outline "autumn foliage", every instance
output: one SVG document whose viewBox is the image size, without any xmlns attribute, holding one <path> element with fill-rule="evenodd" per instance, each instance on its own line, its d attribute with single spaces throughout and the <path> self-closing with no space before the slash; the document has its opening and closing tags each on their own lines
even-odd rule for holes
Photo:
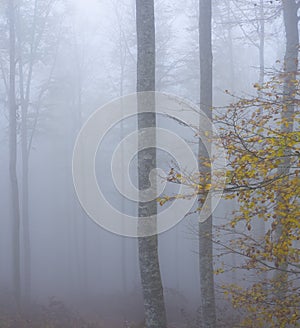
<svg viewBox="0 0 300 328">
<path fill-rule="evenodd" d="M 299 325 L 300 315 L 300 208 L 299 203 L 300 185 L 299 181 L 300 169 L 300 148 L 299 81 L 283 73 L 273 77 L 263 85 L 254 84 L 254 90 L 257 96 L 239 98 L 228 107 L 214 110 L 214 122 L 218 126 L 219 136 L 215 143 L 221 143 L 227 153 L 227 161 L 226 184 L 223 197 L 230 207 L 235 200 L 235 209 L 225 225 L 216 227 L 220 231 L 229 232 L 232 236 L 227 244 L 216 238 L 215 242 L 222 246 L 227 252 L 236 253 L 242 259 L 235 270 L 246 270 L 248 275 L 257 278 L 246 284 L 223 285 L 223 292 L 232 302 L 233 306 L 243 310 L 243 319 L 241 325 L 245 327 L 282 327 Z M 214 178 L 215 184 L 208 184 L 210 171 L 200 172 L 187 176 L 172 168 L 167 181 L 191 186 L 191 196 L 197 194 L 207 194 L 211 187 L 219 193 L 218 179 Z M 161 205 L 176 198 L 190 197 L 186 195 L 177 195 L 173 197 L 166 196 L 159 199 Z M 282 90 L 287 86 L 293 92 L 285 95 Z M 254 231 L 260 221 L 264 231 Z M 224 273 L 224 268 L 217 268 L 216 274 Z M 197 209 L 201 211 L 201 203 Z M 212 165 L 204 162 L 205 166 Z"/>
<path fill-rule="evenodd" d="M 231 240 L 231 250 L 244 257 L 244 261 L 240 268 L 254 272 L 260 279 L 246 287 L 234 285 L 224 287 L 225 293 L 230 295 L 234 306 L 247 310 L 243 326 L 250 327 L 285 327 L 289 325 L 298 326 L 300 317 L 300 286 L 299 282 L 300 272 L 300 219 L 299 195 L 300 191 L 299 175 L 300 171 L 299 92 L 299 81 L 284 74 L 274 77 L 264 85 L 254 85 L 258 92 L 258 97 L 240 99 L 223 111 L 219 111 L 216 120 L 220 122 L 221 138 L 228 154 L 228 167 L 225 199 L 237 199 L 238 208 L 234 212 L 227 228 L 237 232 L 235 240 Z M 252 232 L 254 226 L 259 220 L 263 220 L 265 229 L 259 232 Z M 294 90 L 288 94 L 283 94 L 283 87 L 288 82 L 288 90 Z"/>
</svg>

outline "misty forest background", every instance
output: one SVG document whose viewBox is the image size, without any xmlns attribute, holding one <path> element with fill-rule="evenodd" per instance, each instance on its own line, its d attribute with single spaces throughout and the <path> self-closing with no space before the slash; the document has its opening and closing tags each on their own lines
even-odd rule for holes
<svg viewBox="0 0 300 328">
<path fill-rule="evenodd" d="M 283 142 L 278 146 L 282 157 L 291 159 L 265 170 L 250 158 L 237 152 L 239 142 L 230 148 L 236 129 L 230 113 L 232 103 L 238 103 L 234 110 L 245 109 L 242 125 L 252 124 L 256 120 L 272 127 L 271 118 L 281 117 L 282 134 L 277 139 L 267 138 L 277 150 L 276 140 L 292 135 L 299 141 L 298 126 L 295 122 L 298 108 L 298 0 L 190 0 L 182 1 L 154 0 L 122 0 L 0 0 L 0 203 L 1 213 L 0 244 L 0 327 L 206 327 L 295 327 L 300 325 L 299 273 L 299 175 L 299 144 Z M 231 198 L 222 200 L 213 215 L 204 225 L 198 224 L 198 212 L 189 215 L 169 231 L 147 239 L 127 238 L 113 234 L 98 226 L 84 213 L 75 194 L 72 177 L 72 153 L 77 134 L 85 121 L 95 110 L 115 98 L 139 91 L 155 89 L 182 97 L 198 105 L 211 116 L 211 106 L 228 113 L 224 135 L 232 130 L 232 137 L 223 139 L 233 155 L 231 167 L 248 162 L 230 183 Z M 110 172 L 110 158 L 119 141 L 138 127 L 131 120 L 124 120 L 123 126 L 117 125 L 109 133 L 98 151 L 96 161 L 98 183 L 111 203 L 125 213 L 137 214 L 139 205 L 122 199 L 114 186 Z M 247 184 L 247 179 L 254 179 L 256 172 L 248 176 L 245 172 L 251 169 L 264 176 L 277 170 L 283 176 L 289 200 L 275 188 L 277 205 L 286 202 L 293 205 L 279 208 L 281 214 L 269 206 L 262 216 L 252 210 L 262 199 L 251 198 L 254 188 Z M 194 152 L 202 150 L 197 138 L 190 129 L 161 117 L 162 123 L 188 139 Z M 157 161 L 168 174 L 172 167 L 172 157 L 157 151 Z M 142 163 L 135 159 L 132 168 L 132 177 L 136 184 Z M 247 194 L 239 194 L 239 178 L 247 188 Z M 139 127 L 153 124 L 143 116 L 139 121 Z M 252 139 L 260 144 L 255 151 L 269 148 L 259 139 Z M 267 201 L 273 201 L 263 182 L 257 189 L 268 192 Z M 291 210 L 288 228 L 281 220 Z M 169 190 L 177 190 L 171 173 Z M 151 259 L 153 263 L 141 260 L 144 256 Z M 243 203 L 238 215 L 233 213 Z M 273 99 L 266 106 L 268 96 Z"/>
</svg>

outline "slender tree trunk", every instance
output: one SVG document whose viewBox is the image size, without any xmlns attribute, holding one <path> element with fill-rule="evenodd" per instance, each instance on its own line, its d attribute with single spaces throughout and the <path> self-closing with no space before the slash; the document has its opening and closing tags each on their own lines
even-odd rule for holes
<svg viewBox="0 0 300 328">
<path fill-rule="evenodd" d="M 24 281 L 23 302 L 28 305 L 31 301 L 31 254 L 30 231 L 29 208 L 29 156 L 30 150 L 28 134 L 28 112 L 32 79 L 35 53 L 35 42 L 36 28 L 38 16 L 37 7 L 38 9 L 38 0 L 34 0 L 34 4 L 33 23 L 30 36 L 30 54 L 27 77 L 25 78 L 23 62 L 22 43 L 22 31 L 20 11 L 20 2 L 18 2 L 16 10 L 16 22 L 15 26 L 16 30 L 18 58 L 19 76 L 20 101 L 21 109 L 21 143 L 22 165 L 22 209 L 21 213 L 23 234 L 23 254 L 24 276 Z"/>
<path fill-rule="evenodd" d="M 74 281 L 78 283 L 78 291 L 80 294 L 80 300 L 83 302 L 87 301 L 89 296 L 88 284 L 87 241 L 87 227 L 85 214 L 75 197 L 74 194 L 70 200 L 71 214 L 70 213 L 71 220 L 69 223 L 72 230 L 69 236 L 70 249 L 69 260 L 70 272 L 75 268 Z M 68 160 L 72 153 L 74 141 L 82 123 L 82 109 L 83 83 L 82 70 L 83 60 L 80 56 L 80 46 L 75 42 L 75 49 L 74 53 L 75 57 L 74 70 L 75 73 L 74 78 L 74 91 L 72 99 L 71 108 L 73 112 L 71 124 L 71 128 L 72 142 L 68 146 Z M 66 182 L 71 186 L 71 181 Z"/>
<path fill-rule="evenodd" d="M 230 71 L 229 69 L 230 75 L 230 89 L 232 93 L 235 93 L 235 75 L 234 54 L 234 47 L 232 33 L 232 27 L 231 20 L 232 22 L 231 9 L 231 0 L 230 0 L 228 1 L 227 2 L 227 19 L 229 23 L 228 24 L 228 43 L 229 55 L 229 59 Z M 232 266 L 232 281 L 233 283 L 237 283 L 237 279 L 236 266 L 237 268 L 236 253 L 232 252 L 231 256 Z M 232 207 L 232 212 L 234 208 L 234 204 Z"/>
<path fill-rule="evenodd" d="M 147 328 L 163 328 L 167 327 L 162 283 L 159 264 L 158 251 L 158 235 L 147 237 L 140 237 L 138 240 L 140 272 L 144 298 L 145 318 Z M 137 64 L 137 91 L 155 91 L 155 36 L 154 13 L 154 0 L 136 0 L 136 16 L 138 57 Z M 153 148 L 138 152 L 138 181 L 139 189 L 142 190 L 149 187 L 149 175 L 152 169 L 156 168 L 156 150 Z M 155 104 L 155 97 L 153 93 L 153 97 L 149 96 L 147 100 L 140 98 L 138 100 L 138 111 L 147 109 L 150 113 L 143 113 L 138 115 L 138 129 L 156 127 Z M 138 207 L 139 218 L 157 214 L 157 204 L 155 200 L 150 202 L 139 202 Z M 156 135 L 153 128 L 153 144 L 155 144 Z M 141 137 L 138 143 L 143 145 L 143 141 Z"/>
<path fill-rule="evenodd" d="M 232 21 L 231 12 L 231 8 L 230 1 L 231 0 L 227 1 L 227 19 L 229 23 L 228 24 L 228 45 L 229 55 L 230 75 L 230 88 L 231 92 L 235 93 L 235 74 L 234 55 L 233 45 L 232 30 L 232 26 L 231 19 Z"/>
<path fill-rule="evenodd" d="M 24 304 L 30 304 L 31 296 L 31 255 L 29 221 L 29 201 L 28 197 L 29 193 L 28 176 L 29 173 L 28 168 L 29 157 L 28 140 L 27 118 L 29 101 L 25 98 L 24 85 L 23 62 L 22 48 L 21 43 L 22 43 L 20 14 L 19 12 L 20 8 L 18 6 L 17 13 L 18 13 L 16 23 L 17 44 L 18 56 L 19 78 L 21 113 L 21 143 L 22 165 L 22 213 L 21 211 L 23 234 L 23 249 L 24 259 L 23 263 L 24 267 L 24 291 L 23 300 Z"/>
<path fill-rule="evenodd" d="M 298 15 L 297 17 L 298 6 L 295 0 L 285 1 L 283 1 L 283 11 L 286 39 L 286 48 L 284 62 L 284 77 L 283 98 L 283 102 L 286 106 L 286 110 L 282 111 L 281 116 L 284 122 L 281 127 L 281 131 L 284 133 L 289 133 L 293 131 L 295 102 L 296 87 L 293 81 L 296 80 L 296 76 L 298 69 L 299 34 L 298 27 Z M 279 269 L 275 274 L 275 278 L 278 282 L 280 287 L 278 287 L 278 298 L 284 298 L 286 290 L 287 273 L 284 273 L 288 266 L 287 262 L 279 265 Z M 284 158 L 278 170 L 278 174 L 286 177 L 283 179 L 288 179 L 288 176 L 290 168 L 290 150 L 286 148 Z M 280 221 L 280 217 L 278 220 L 278 224 L 275 231 L 275 241 L 279 241 L 280 237 L 284 237 L 283 232 L 283 226 Z M 282 196 L 279 192 L 278 199 L 278 204 L 280 204 Z"/>
<path fill-rule="evenodd" d="M 265 62 L 264 58 L 265 54 L 265 24 L 264 5 L 264 0 L 260 0 L 260 6 L 259 27 L 260 25 L 259 32 L 259 68 L 260 72 L 259 77 L 259 83 L 261 86 L 264 82 L 265 68 Z"/>
<path fill-rule="evenodd" d="M 127 241 L 126 237 L 122 236 L 121 239 L 121 262 L 120 260 L 121 265 L 122 285 L 123 299 L 126 300 L 128 296 L 127 295 L 128 291 L 127 290 Z M 124 79 L 125 61 L 124 57 L 126 57 L 126 51 L 124 49 L 121 41 L 122 35 L 120 32 L 120 69 L 121 69 L 120 74 L 120 88 L 119 93 L 120 97 L 123 97 L 124 90 Z M 123 310 L 123 319 L 126 324 L 127 321 L 127 311 L 128 309 L 125 303 Z M 124 121 L 121 121 L 120 135 L 121 141 L 124 137 Z M 125 206 L 125 200 L 122 195 L 121 202 L 121 208 L 123 215 L 126 209 Z M 122 151 L 121 160 L 124 164 L 124 148 L 122 145 L 121 153 Z M 124 178 L 122 175 L 122 180 L 121 182 L 124 191 Z M 124 220 L 122 223 L 122 227 L 124 230 Z M 122 100 L 120 105 L 123 106 Z M 125 55 L 123 55 L 124 50 Z"/>
<path fill-rule="evenodd" d="M 81 271 L 80 279 L 80 283 L 83 300 L 87 300 L 89 295 L 88 290 L 88 284 L 87 251 L 87 221 L 85 217 L 84 218 L 85 214 L 78 202 L 74 200 L 75 201 L 76 223 L 80 227 L 80 234 L 78 237 L 78 258 L 77 260 L 80 264 L 80 254 L 82 263 L 80 273 Z M 75 98 L 76 106 L 75 104 L 76 111 L 73 124 L 74 140 L 82 124 L 82 106 L 83 88 L 82 65 L 79 48 L 76 48 L 76 93 Z M 80 241 L 80 239 L 80 235 L 82 237 Z"/>
<path fill-rule="evenodd" d="M 27 106 L 21 105 L 22 116 L 21 123 L 21 141 L 22 163 L 22 216 L 23 238 L 23 242 L 24 248 L 23 252 L 24 256 L 24 301 L 29 305 L 31 298 L 31 257 L 30 234 L 29 211 L 29 191 L 28 176 L 29 172 L 28 167 L 29 155 L 28 151 L 27 122 Z"/>
<path fill-rule="evenodd" d="M 199 255 L 200 277 L 200 281 L 202 308 L 202 312 L 203 326 L 206 328 L 212 328 L 216 327 L 216 313 L 215 308 L 214 285 L 213 260 L 212 233 L 212 215 L 204 222 L 199 224 Z M 212 5 L 211 0 L 199 0 L 199 43 L 200 65 L 200 109 L 206 114 L 208 118 L 212 119 L 212 46 L 211 33 Z M 208 157 L 208 153 L 203 143 L 199 140 L 199 172 L 206 174 L 210 174 L 209 169 L 202 164 L 201 157 Z M 211 134 L 212 126 L 204 126 L 200 121 L 200 129 L 207 131 Z M 203 202 L 205 200 L 201 199 L 199 200 Z"/>
<path fill-rule="evenodd" d="M 259 54 L 259 85 L 263 86 L 265 78 L 265 19 L 264 0 L 260 0 L 259 9 L 259 44 L 258 48 Z M 255 217 L 253 224 L 253 238 L 257 240 L 260 244 L 265 242 L 265 234 L 266 228 L 265 221 L 261 218 Z M 267 272 L 263 271 L 258 278 L 261 281 L 266 281 L 268 276 Z M 258 91 L 258 96 L 263 97 L 262 91 Z M 263 114 L 263 108 L 260 108 L 261 114 Z M 267 288 L 267 283 L 264 287 Z"/>
<path fill-rule="evenodd" d="M 21 309 L 21 288 L 20 265 L 20 220 L 19 197 L 17 174 L 17 111 L 15 86 L 16 82 L 15 78 L 16 74 L 16 49 L 15 26 L 15 0 L 9 0 L 8 5 L 9 33 L 9 58 L 10 62 L 9 75 L 9 167 L 11 190 L 12 212 L 12 253 L 13 259 L 12 264 L 14 297 L 17 309 L 19 312 Z"/>
</svg>

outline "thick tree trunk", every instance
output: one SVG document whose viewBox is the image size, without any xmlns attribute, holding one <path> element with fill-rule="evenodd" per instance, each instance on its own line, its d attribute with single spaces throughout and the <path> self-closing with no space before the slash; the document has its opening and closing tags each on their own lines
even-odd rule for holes
<svg viewBox="0 0 300 328">
<path fill-rule="evenodd" d="M 203 327 L 210 328 L 216 327 L 216 315 L 215 308 L 214 285 L 213 260 L 212 235 L 212 215 L 204 222 L 199 224 L 199 255 L 200 281 L 202 308 Z M 211 30 L 212 8 L 211 0 L 199 0 L 199 43 L 200 65 L 200 109 L 206 114 L 208 118 L 212 119 L 212 49 Z M 199 146 L 199 172 L 209 174 L 209 169 L 202 164 L 201 157 L 208 157 L 208 153 L 204 145 L 200 139 Z M 211 132 L 212 128 L 211 126 L 203 126 L 200 121 L 200 129 Z M 204 201 L 202 198 L 200 201 Z"/>
<path fill-rule="evenodd" d="M 19 197 L 17 174 L 17 111 L 15 86 L 16 82 L 15 80 L 16 72 L 16 56 L 15 27 L 15 4 L 14 0 L 10 0 L 8 4 L 9 32 L 9 61 L 10 59 L 9 82 L 9 167 L 11 190 L 12 212 L 12 254 L 13 258 L 12 262 L 13 280 L 13 287 L 15 303 L 18 311 L 20 311 L 21 303 L 20 299 L 21 297 L 21 288 L 20 265 L 20 220 Z"/>
<path fill-rule="evenodd" d="M 148 237 L 140 237 L 138 241 L 140 272 L 144 298 L 145 320 L 147 328 L 162 328 L 167 327 L 162 283 L 159 264 L 158 251 L 158 237 L 155 235 Z M 137 71 L 137 91 L 155 91 L 155 36 L 154 13 L 154 0 L 136 0 L 136 7 L 137 41 L 138 50 Z M 156 150 L 153 148 L 138 152 L 138 181 L 139 189 L 142 190 L 149 187 L 149 175 L 152 169 L 156 168 Z M 146 102 L 139 98 L 138 107 L 139 111 L 147 109 L 150 113 L 141 113 L 138 117 L 138 129 L 156 127 L 155 104 L 154 94 L 153 97 L 149 96 Z M 157 204 L 155 200 L 150 202 L 139 202 L 138 213 L 140 217 L 144 217 L 157 214 Z M 155 145 L 155 132 L 153 131 L 152 140 Z M 139 138 L 139 144 L 143 144 L 142 138 Z"/>
<path fill-rule="evenodd" d="M 296 80 L 296 76 L 298 69 L 299 34 L 298 27 L 298 15 L 297 17 L 298 6 L 295 0 L 291 0 L 289 1 L 283 1 L 283 11 L 286 39 L 286 48 L 284 62 L 284 77 L 283 98 L 283 102 L 286 106 L 287 110 L 282 111 L 281 116 L 284 123 L 282 124 L 281 129 L 283 133 L 289 133 L 293 131 L 294 120 L 293 118 L 294 114 L 296 87 L 293 81 Z M 287 273 L 283 272 L 288 268 L 288 263 L 283 263 L 279 266 L 279 270 L 275 274 L 275 279 L 279 282 L 278 295 L 279 298 L 284 298 L 286 290 Z M 286 148 L 284 158 L 278 170 L 278 174 L 284 176 L 287 180 L 290 168 L 290 150 Z M 275 233 L 275 240 L 279 240 L 283 232 L 283 226 L 280 222 L 280 218 L 279 218 Z M 280 204 L 282 197 L 279 192 L 278 199 L 278 204 Z M 289 124 L 285 124 L 286 121 Z"/>
</svg>

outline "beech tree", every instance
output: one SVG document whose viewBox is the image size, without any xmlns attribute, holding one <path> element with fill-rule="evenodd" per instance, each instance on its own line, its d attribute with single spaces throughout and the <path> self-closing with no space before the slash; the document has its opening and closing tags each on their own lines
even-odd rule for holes
<svg viewBox="0 0 300 328">
<path fill-rule="evenodd" d="M 224 200 L 237 199 L 238 208 L 233 212 L 228 224 L 222 228 L 234 236 L 228 243 L 223 238 L 213 238 L 211 221 L 207 220 L 205 233 L 206 241 L 205 249 L 207 254 L 201 254 L 201 247 L 200 254 L 206 261 L 206 267 L 202 265 L 202 270 L 206 269 L 204 277 L 207 279 L 211 277 L 210 271 L 212 267 L 210 242 L 215 242 L 229 252 L 237 254 L 243 259 L 239 264 L 239 268 L 263 277 L 260 281 L 243 285 L 224 285 L 224 294 L 229 295 L 234 307 L 246 309 L 242 324 L 248 327 L 276 327 L 297 326 L 300 318 L 299 309 L 300 300 L 298 279 L 300 274 L 299 223 L 299 175 L 300 171 L 299 150 L 299 101 L 298 58 L 299 42 L 297 10 L 299 6 L 296 1 L 289 2 L 283 1 L 283 12 L 286 37 L 286 49 L 283 70 L 264 83 L 254 83 L 257 96 L 247 98 L 243 97 L 223 110 L 214 109 L 214 118 L 219 128 L 220 136 L 216 142 L 221 142 L 228 154 L 228 169 Z M 189 185 L 193 194 L 199 195 L 200 199 L 205 197 L 211 188 L 219 193 L 217 182 L 213 185 L 206 183 L 211 181 L 210 164 L 207 160 L 199 170 L 200 180 L 198 175 L 185 177 L 181 172 L 171 172 L 167 180 Z M 258 219 L 266 224 L 266 231 L 261 234 L 253 234 L 252 229 Z M 202 294 L 211 300 L 209 292 L 213 280 L 208 281 Z M 205 326 L 212 323 L 211 313 L 203 312 Z M 201 105 L 204 109 L 210 92 L 208 88 L 205 95 L 201 99 Z M 208 77 L 205 81 L 206 86 L 211 84 Z M 211 303 L 203 303 L 207 310 Z M 224 272 L 222 268 L 214 273 Z M 206 62 L 205 70 L 210 65 Z M 182 198 L 181 194 L 174 198 Z M 201 238 L 200 245 L 204 244 Z M 263 274 L 270 271 L 269 275 Z"/>
<path fill-rule="evenodd" d="M 299 224 L 299 171 L 300 164 L 299 159 L 299 102 L 298 57 L 299 39 L 297 9 L 299 5 L 294 1 L 283 1 L 283 14 L 286 36 L 286 48 L 283 71 L 264 84 L 255 84 L 259 96 L 248 99 L 243 98 L 229 107 L 224 116 L 219 117 L 224 124 L 222 136 L 229 155 L 228 192 L 227 198 L 238 198 L 239 207 L 230 223 L 233 229 L 242 222 L 249 233 L 240 232 L 238 237 L 231 244 L 230 248 L 247 258 L 241 267 L 259 274 L 266 271 L 273 274 L 245 288 L 233 285 L 225 287 L 226 293 L 231 294 L 234 306 L 243 307 L 248 311 L 244 323 L 250 327 L 285 327 L 289 325 L 296 326 L 299 322 L 299 286 L 297 282 L 300 273 Z M 266 223 L 268 229 L 261 240 L 250 234 L 255 216 Z"/>
<path fill-rule="evenodd" d="M 231 229 L 235 236 L 229 245 L 223 245 L 226 249 L 235 252 L 246 259 L 239 268 L 254 271 L 258 274 L 265 272 L 271 272 L 275 274 L 245 289 L 240 286 L 224 286 L 226 291 L 232 293 L 234 306 L 245 306 L 250 312 L 247 323 L 252 322 L 254 326 L 264 327 L 265 321 L 269 321 L 272 327 L 283 327 L 287 324 L 294 324 L 298 319 L 299 299 L 295 279 L 299 274 L 299 223 L 298 219 L 299 215 L 299 132 L 291 129 L 293 125 L 297 126 L 299 122 L 299 110 L 295 108 L 291 118 L 286 117 L 288 107 L 299 103 L 297 99 L 282 97 L 282 88 L 285 82 L 277 76 L 262 86 L 257 84 L 262 96 L 250 99 L 243 99 L 231 106 L 222 117 L 223 127 L 222 139 L 229 155 L 229 169 L 227 175 L 226 199 L 237 198 L 239 206 L 230 222 Z M 254 218 L 264 221 L 268 228 L 262 239 L 251 234 Z M 298 85 L 298 80 L 290 80 L 291 85 Z M 219 240 L 215 242 L 222 244 Z"/>
<path fill-rule="evenodd" d="M 145 319 L 146 327 L 149 328 L 159 327 L 163 328 L 168 326 L 167 325 L 162 283 L 159 264 L 158 251 L 158 236 L 155 235 L 147 237 L 139 237 L 138 241 L 140 270 L 143 293 L 144 297 Z M 155 91 L 155 36 L 154 13 L 154 0 L 136 0 L 136 7 L 137 43 L 138 52 L 137 57 L 137 92 Z M 143 150 L 138 153 L 138 184 L 140 191 L 149 187 L 149 175 L 152 169 L 156 168 L 156 149 L 151 148 Z M 138 116 L 138 129 L 149 128 L 155 128 L 156 127 L 155 98 L 154 93 L 153 96 L 146 96 L 147 100 L 143 101 L 145 97 L 138 98 L 138 111 L 146 111 L 146 113 L 141 112 Z M 144 202 L 140 201 L 138 205 L 138 214 L 140 218 L 146 217 L 157 214 L 157 206 L 156 199 L 152 201 Z M 151 137 L 154 143 L 156 139 L 155 133 L 155 129 L 152 129 L 152 133 Z M 141 137 L 138 142 L 142 145 L 144 141 Z"/>
<path fill-rule="evenodd" d="M 215 299 L 214 294 L 213 252 L 212 243 L 212 214 L 205 222 L 199 222 L 199 258 L 200 280 L 202 311 L 202 318 L 205 327 L 210 328 L 216 327 Z M 200 109 L 206 114 L 208 118 L 212 119 L 212 40 L 211 35 L 212 9 L 212 5 L 211 1 L 203 0 L 199 0 L 199 43 L 200 65 Z M 199 161 L 199 171 L 203 174 L 207 173 L 208 177 L 210 170 L 207 166 L 203 164 L 202 158 L 206 156 L 209 162 L 208 151 L 203 143 L 199 139 L 199 147 L 198 151 Z M 200 122 L 201 128 L 205 128 L 205 132 L 211 133 L 212 129 L 211 125 L 203 127 L 202 121 Z M 203 197 L 200 196 L 200 201 L 203 202 Z M 205 181 L 209 184 L 210 180 Z"/>
<path fill-rule="evenodd" d="M 19 192 L 17 173 L 17 115 L 16 92 L 16 22 L 16 5 L 14 0 L 8 2 L 9 43 L 9 117 L 9 167 L 11 190 L 11 197 L 12 233 L 12 263 L 13 265 L 12 270 L 13 280 L 12 278 L 13 285 L 14 297 L 18 312 L 21 308 L 21 284 L 20 261 L 20 215 Z"/>
</svg>

